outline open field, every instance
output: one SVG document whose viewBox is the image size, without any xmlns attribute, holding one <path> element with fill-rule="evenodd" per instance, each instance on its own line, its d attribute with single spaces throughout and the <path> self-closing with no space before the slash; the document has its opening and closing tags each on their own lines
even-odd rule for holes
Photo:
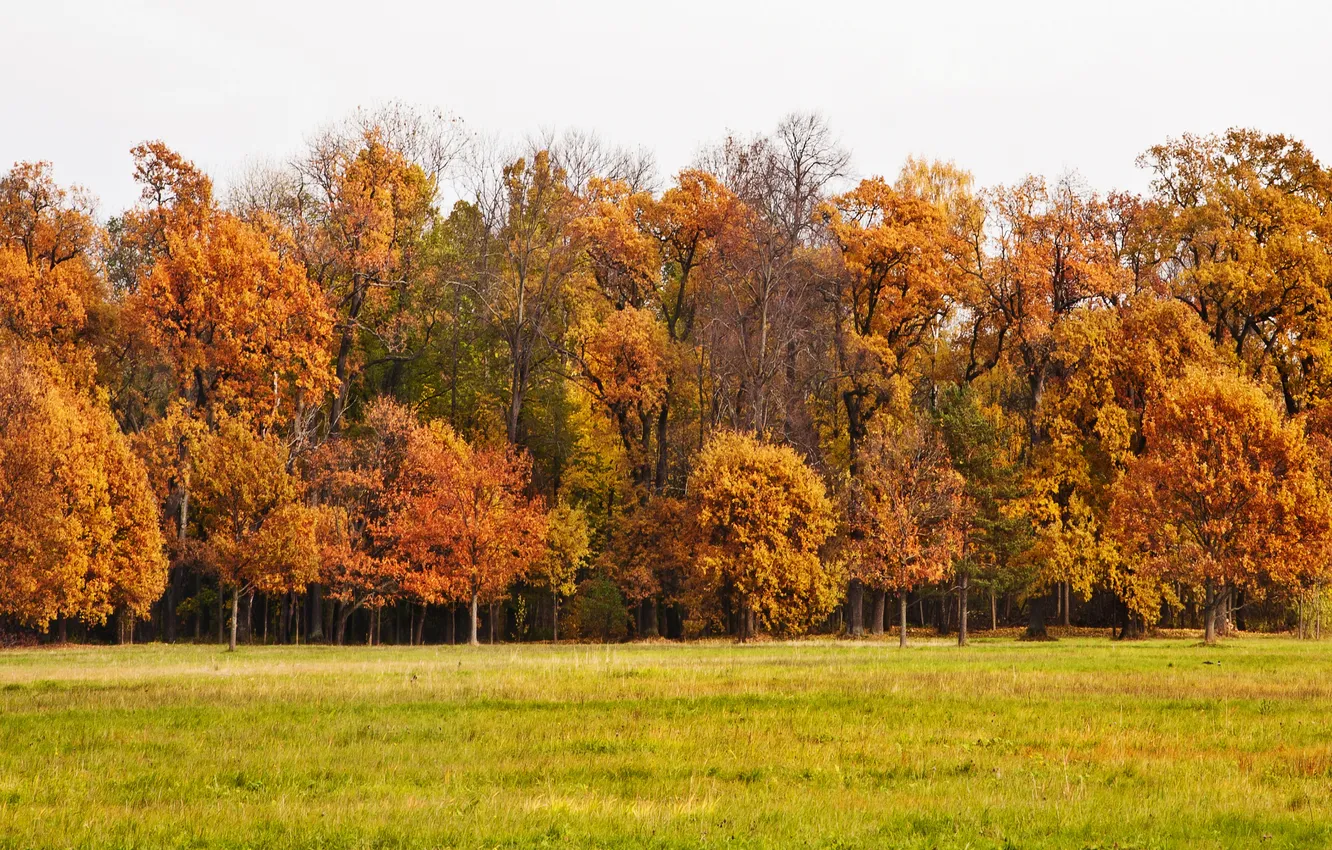
<svg viewBox="0 0 1332 850">
<path fill-rule="evenodd" d="M 965 651 L 940 643 L 901 651 L 887 643 L 846 643 L 378 648 L 246 648 L 231 656 L 210 645 L 15 650 L 0 653 L 0 847 L 818 847 L 1002 848 L 1321 847 L 1332 845 L 1332 645 L 1249 636 L 1209 650 L 1188 638 L 1120 644 L 1084 637 L 1040 645 L 981 639 Z"/>
</svg>

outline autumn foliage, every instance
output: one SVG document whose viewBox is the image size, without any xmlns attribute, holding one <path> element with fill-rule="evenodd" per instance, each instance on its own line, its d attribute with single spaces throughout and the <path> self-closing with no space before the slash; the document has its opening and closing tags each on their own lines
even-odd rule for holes
<svg viewBox="0 0 1332 850">
<path fill-rule="evenodd" d="M 960 164 L 912 158 L 895 174 L 862 176 L 821 117 L 793 113 L 766 134 L 724 137 L 674 174 L 658 174 L 650 155 L 579 133 L 551 134 L 501 153 L 453 117 L 393 104 L 324 127 L 281 165 L 255 167 L 222 184 L 160 140 L 133 147 L 125 163 L 141 191 L 137 202 L 102 219 L 89 192 L 59 183 L 52 163 L 16 163 L 0 180 L 0 630 L 102 639 L 113 616 L 123 639 L 453 641 L 464 610 L 469 639 L 562 639 L 576 620 L 601 638 L 864 632 L 866 597 L 877 636 L 890 594 L 898 601 L 898 634 L 928 626 L 966 641 L 968 619 L 1043 632 L 1047 615 L 1132 638 L 1160 625 L 1200 628 L 1209 640 L 1234 628 L 1287 628 L 1327 586 L 1332 388 L 1332 172 L 1298 139 L 1246 129 L 1166 140 L 1140 156 L 1151 186 L 1144 194 L 1094 189 L 1074 173 L 982 187 Z"/>
</svg>

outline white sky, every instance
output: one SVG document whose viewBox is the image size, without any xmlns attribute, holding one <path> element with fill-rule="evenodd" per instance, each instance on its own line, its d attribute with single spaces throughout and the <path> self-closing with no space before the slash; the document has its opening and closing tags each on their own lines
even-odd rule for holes
<svg viewBox="0 0 1332 850">
<path fill-rule="evenodd" d="M 908 153 L 954 159 L 986 184 L 1076 168 L 1096 189 L 1146 187 L 1133 159 L 1147 146 L 1183 132 L 1211 132 L 1242 124 L 1301 137 L 1325 160 L 1332 160 L 1332 2 L 1010 0 L 1006 2 L 787 2 L 776 0 L 485 2 L 409 2 L 405 0 L 235 0 L 201 3 L 184 0 L 0 0 L 0 171 L 16 160 L 51 159 L 61 183 L 81 183 L 101 197 L 103 214 L 115 213 L 135 200 L 128 149 L 141 140 L 159 137 L 223 181 L 254 159 L 285 159 L 321 124 L 390 99 L 450 110 L 478 131 L 516 138 L 544 128 L 594 130 L 610 142 L 653 149 L 663 176 L 688 163 L 698 146 L 734 132 L 767 131 L 790 110 L 819 110 L 852 153 L 857 174 L 894 173 Z"/>
</svg>

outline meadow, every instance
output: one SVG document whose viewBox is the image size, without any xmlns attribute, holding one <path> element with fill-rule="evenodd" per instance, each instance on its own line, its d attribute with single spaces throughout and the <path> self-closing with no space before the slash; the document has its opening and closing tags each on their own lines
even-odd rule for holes
<svg viewBox="0 0 1332 850">
<path fill-rule="evenodd" d="M 163 646 L 44 648 L 0 651 L 0 848 L 827 847 L 984 848 L 1310 848 L 1332 844 L 1332 647 L 1285 638 L 1242 637 L 1206 649 L 1193 637 L 1121 643 L 1086 637 L 1031 644 L 983 636 L 963 650 L 939 640 L 900 650 L 888 641 L 380 648 Z"/>
</svg>

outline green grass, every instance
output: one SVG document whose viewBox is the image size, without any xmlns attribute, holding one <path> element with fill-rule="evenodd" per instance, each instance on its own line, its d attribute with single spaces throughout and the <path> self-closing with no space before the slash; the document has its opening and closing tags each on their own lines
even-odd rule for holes
<svg viewBox="0 0 1332 850">
<path fill-rule="evenodd" d="M 44 649 L 0 652 L 0 847 L 197 847 L 312 848 L 505 847 L 1312 848 L 1332 845 L 1332 647 L 1280 638 L 1243 638 L 1211 650 L 1182 639 L 1119 644 L 1087 638 L 1044 644 L 980 640 L 964 651 L 941 643 L 900 651 L 892 644 L 812 642 L 793 644 L 580 647 L 246 648 L 233 656 L 205 646 Z"/>
</svg>

